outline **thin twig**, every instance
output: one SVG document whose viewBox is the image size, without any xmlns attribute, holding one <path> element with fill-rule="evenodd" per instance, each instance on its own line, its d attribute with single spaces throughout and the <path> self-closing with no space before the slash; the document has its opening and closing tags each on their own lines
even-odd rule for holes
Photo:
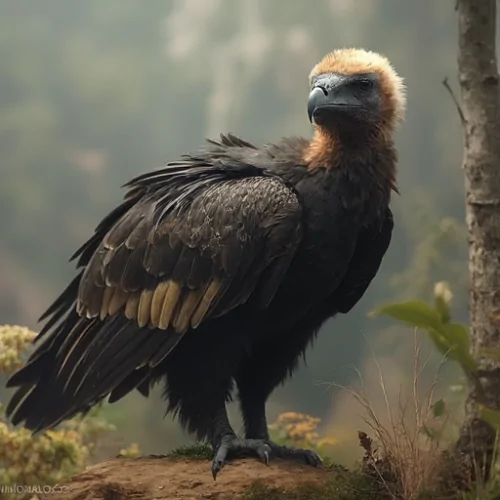
<svg viewBox="0 0 500 500">
<path fill-rule="evenodd" d="M 462 124 L 465 128 L 466 122 L 467 124 L 462 108 L 451 87 L 448 80 L 448 77 L 445 77 L 442 83 L 450 95 L 455 105 L 459 115 Z"/>
</svg>

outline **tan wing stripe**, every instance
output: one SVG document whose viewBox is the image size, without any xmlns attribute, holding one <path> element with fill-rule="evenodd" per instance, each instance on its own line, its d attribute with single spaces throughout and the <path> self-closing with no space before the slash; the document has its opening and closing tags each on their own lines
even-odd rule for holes
<svg viewBox="0 0 500 500">
<path fill-rule="evenodd" d="M 151 305 L 151 317 L 150 322 L 153 327 L 157 327 L 159 323 L 164 300 L 170 284 L 170 281 L 169 281 L 159 283 L 154 292 Z"/>
<path fill-rule="evenodd" d="M 206 289 L 202 288 L 197 290 L 190 291 L 183 301 L 180 309 L 173 323 L 175 330 L 179 333 L 183 333 L 189 328 L 190 320 L 204 293 Z"/>
<path fill-rule="evenodd" d="M 140 293 L 136 293 L 132 295 L 131 295 L 128 300 L 125 309 L 125 316 L 130 320 L 137 318 L 138 312 L 139 302 L 141 294 Z"/>
<path fill-rule="evenodd" d="M 179 284 L 171 280 L 168 289 L 164 299 L 159 322 L 157 327 L 164 330 L 168 328 L 176 307 L 178 300 L 180 296 L 181 288 Z"/>
<path fill-rule="evenodd" d="M 143 327 L 148 324 L 150 316 L 151 304 L 153 296 L 154 290 L 144 290 L 141 294 L 140 300 L 139 302 L 137 319 L 139 327 Z"/>
<path fill-rule="evenodd" d="M 202 298 L 201 301 L 191 319 L 191 326 L 196 329 L 202 321 L 209 308 L 211 304 L 218 292 L 222 284 L 218 281 L 212 281 Z"/>
<path fill-rule="evenodd" d="M 124 291 L 121 287 L 116 287 L 114 291 L 113 295 L 110 301 L 108 309 L 108 314 L 111 316 L 117 313 L 121 308 L 125 306 L 130 293 Z"/>
<path fill-rule="evenodd" d="M 100 315 L 100 319 L 103 320 L 105 319 L 108 313 L 109 305 L 114 292 L 114 288 L 110 287 L 105 287 L 101 308 Z"/>
</svg>

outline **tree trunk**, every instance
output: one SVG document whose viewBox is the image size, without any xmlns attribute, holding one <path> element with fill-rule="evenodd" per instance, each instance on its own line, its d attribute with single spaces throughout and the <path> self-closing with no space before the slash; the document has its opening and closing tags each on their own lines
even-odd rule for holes
<svg viewBox="0 0 500 500">
<path fill-rule="evenodd" d="M 471 388 L 466 407 L 466 418 L 457 447 L 459 451 L 474 459 L 476 464 L 489 469 L 495 437 L 495 433 L 490 426 L 478 418 L 480 405 L 484 404 L 492 409 L 500 410 L 500 363 L 481 355 L 481 349 L 500 349 L 500 96 L 495 44 L 496 40 L 496 0 L 457 0 L 459 38 L 459 48 L 458 61 L 464 124 L 464 157 L 463 164 L 466 188 L 466 217 L 469 239 L 469 263 L 470 291 L 469 302 L 472 349 L 480 365 L 478 384 Z"/>
</svg>

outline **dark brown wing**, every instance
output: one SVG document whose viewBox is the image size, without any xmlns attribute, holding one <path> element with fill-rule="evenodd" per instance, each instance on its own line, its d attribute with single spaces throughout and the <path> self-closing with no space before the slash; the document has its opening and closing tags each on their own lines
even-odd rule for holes
<svg viewBox="0 0 500 500">
<path fill-rule="evenodd" d="M 122 314 L 142 327 L 170 329 L 182 334 L 189 328 L 197 328 L 205 319 L 217 317 L 246 302 L 260 281 L 258 302 L 265 307 L 272 298 L 289 263 L 300 238 L 300 206 L 294 193 L 279 180 L 265 177 L 253 177 L 244 179 L 221 181 L 203 189 L 185 207 L 168 210 L 162 217 L 157 216 L 163 202 L 146 197 L 126 213 L 108 232 L 87 265 L 79 286 L 77 308 L 79 314 L 90 319 L 98 316 L 102 321 L 117 314 Z"/>
<path fill-rule="evenodd" d="M 11 377 L 8 386 L 19 386 L 6 411 L 14 423 L 25 421 L 25 426 L 38 431 L 48 428 L 96 403 L 110 393 L 115 400 L 147 380 L 152 369 L 171 352 L 186 332 L 251 300 L 258 307 L 267 307 L 277 290 L 301 239 L 301 208 L 296 195 L 277 178 L 254 174 L 244 177 L 229 165 L 224 170 L 174 164 L 165 170 L 135 180 L 124 203 L 109 215 L 98 227 L 95 234 L 75 255 L 83 269 L 42 317 L 48 320 L 38 337 L 47 339 L 34 352 L 26 366 Z"/>
</svg>

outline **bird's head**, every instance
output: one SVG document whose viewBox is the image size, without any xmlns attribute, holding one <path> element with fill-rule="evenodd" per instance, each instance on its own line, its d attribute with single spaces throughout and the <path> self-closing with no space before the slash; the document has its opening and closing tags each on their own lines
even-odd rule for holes
<svg viewBox="0 0 500 500">
<path fill-rule="evenodd" d="M 405 93 L 402 79 L 396 73 L 387 59 L 380 54 L 366 50 L 349 48 L 336 50 L 326 55 L 313 69 L 309 77 L 310 89 L 308 104 L 309 118 L 321 131 L 339 136 L 352 133 L 359 137 L 364 131 L 370 134 L 377 132 L 392 134 L 399 120 L 403 119 L 405 108 Z"/>
</svg>

